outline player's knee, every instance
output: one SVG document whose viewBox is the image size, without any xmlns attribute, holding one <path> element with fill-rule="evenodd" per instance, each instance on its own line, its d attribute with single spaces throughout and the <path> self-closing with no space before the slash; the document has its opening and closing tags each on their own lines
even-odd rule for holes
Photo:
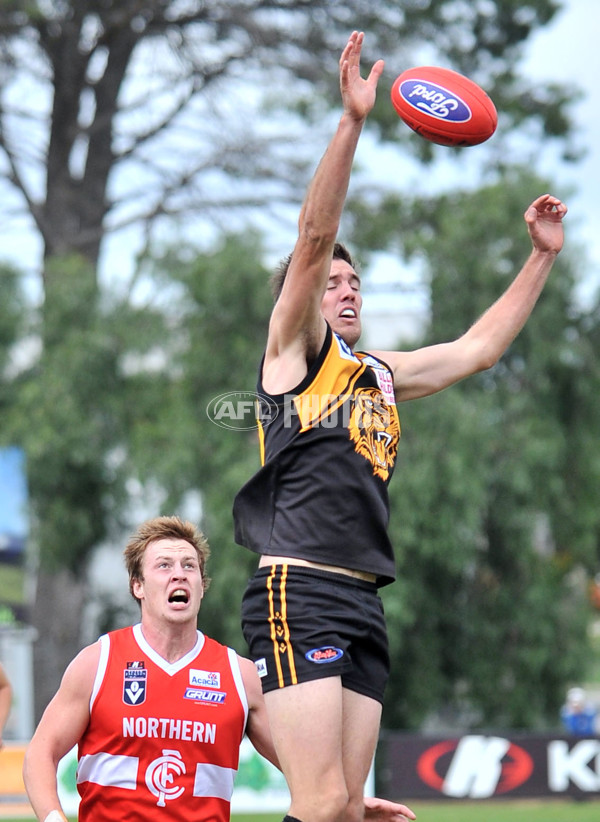
<svg viewBox="0 0 600 822">
<path fill-rule="evenodd" d="M 298 818 L 303 819 L 305 818 L 311 822 L 350 822 L 350 819 L 346 816 L 349 800 L 348 792 L 343 788 L 330 786 L 327 788 L 321 786 L 310 807 L 304 810 L 304 817 L 301 812 Z"/>
<path fill-rule="evenodd" d="M 326 798 L 326 807 L 322 807 L 322 815 L 319 816 L 319 822 L 329 822 L 329 820 L 336 820 L 336 822 L 347 822 L 346 811 L 347 811 L 349 798 L 347 791 L 343 789 L 330 790 Z"/>
</svg>

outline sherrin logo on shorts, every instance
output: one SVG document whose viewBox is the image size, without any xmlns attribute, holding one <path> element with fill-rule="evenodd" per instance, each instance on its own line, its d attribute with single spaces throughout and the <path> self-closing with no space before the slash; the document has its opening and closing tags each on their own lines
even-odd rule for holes
<svg viewBox="0 0 600 822">
<path fill-rule="evenodd" d="M 472 115 L 470 108 L 460 97 L 446 89 L 442 86 L 427 80 L 407 79 L 399 85 L 399 92 L 402 98 L 411 106 L 439 119 L 459 123 L 469 122 Z"/>
<path fill-rule="evenodd" d="M 338 660 L 343 656 L 344 651 L 334 646 L 324 646 L 324 647 L 313 649 L 305 653 L 305 657 L 308 661 L 320 664 L 332 662 Z"/>
</svg>

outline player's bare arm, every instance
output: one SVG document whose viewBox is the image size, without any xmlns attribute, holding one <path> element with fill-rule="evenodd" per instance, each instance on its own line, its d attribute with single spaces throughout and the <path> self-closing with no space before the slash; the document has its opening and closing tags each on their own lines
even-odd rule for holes
<svg viewBox="0 0 600 822">
<path fill-rule="evenodd" d="M 378 80 L 383 70 L 383 61 L 376 62 L 366 80 L 360 76 L 360 57 L 363 39 L 363 33 L 353 32 L 340 58 L 340 86 L 343 105 L 343 112 L 336 132 L 316 171 L 306 196 L 299 220 L 299 234 L 281 294 L 273 310 L 269 330 L 263 374 L 263 386 L 271 393 L 280 393 L 298 384 L 307 372 L 307 364 L 318 352 L 325 338 L 325 323 L 320 310 L 330 271 L 332 253 L 347 192 L 354 155 L 366 117 L 374 105 Z"/>
<path fill-rule="evenodd" d="M 57 792 L 57 767 L 60 760 L 78 741 L 87 726 L 90 714 L 89 710 L 94 678 L 97 669 L 100 651 L 99 644 L 96 643 L 83 649 L 67 668 L 57 692 L 47 707 L 26 752 L 24 763 L 23 775 L 29 799 L 38 819 L 43 820 L 53 809 L 62 812 Z"/>
<path fill-rule="evenodd" d="M 471 375 L 495 365 L 522 328 L 530 315 L 544 286 L 556 257 L 562 248 L 564 238 L 562 221 L 567 211 L 566 205 L 552 195 L 546 194 L 537 198 L 526 210 L 524 217 L 533 245 L 530 255 L 522 268 L 506 291 L 471 327 L 467 332 L 455 341 L 426 347 L 410 352 L 373 352 L 388 363 L 393 372 L 397 402 L 431 395 Z"/>
<path fill-rule="evenodd" d="M 260 680 L 254 662 L 244 657 L 238 657 L 242 678 L 248 701 L 248 719 L 246 733 L 257 752 L 280 769 L 279 763 L 272 739 Z"/>
</svg>

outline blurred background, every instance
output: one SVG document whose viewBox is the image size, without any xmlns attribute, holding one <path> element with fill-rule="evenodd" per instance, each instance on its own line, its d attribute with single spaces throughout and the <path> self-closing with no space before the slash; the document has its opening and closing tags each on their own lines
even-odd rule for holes
<svg viewBox="0 0 600 822">
<path fill-rule="evenodd" d="M 250 0 L 3 1 L 0 5 L 0 410 L 0 660 L 17 686 L 5 740 L 27 740 L 72 656 L 101 633 L 138 618 L 120 558 L 128 533 L 148 516 L 176 513 L 200 523 L 212 546 L 210 590 L 200 616 L 201 629 L 246 654 L 239 626 L 240 597 L 256 558 L 234 543 L 231 510 L 234 494 L 259 464 L 254 431 L 219 428 L 206 413 L 212 398 L 229 391 L 253 391 L 271 306 L 267 279 L 276 261 L 291 249 L 303 193 L 340 116 L 337 59 L 352 29 L 365 30 L 364 68 L 385 57 L 377 102 L 361 141 L 340 236 L 361 260 L 365 295 L 363 347 L 413 347 L 458 337 L 503 290 L 530 252 L 523 211 L 536 196 L 549 190 L 569 203 L 565 246 L 533 316 L 498 366 L 438 396 L 399 407 L 403 433 L 390 500 L 399 581 L 382 591 L 390 632 L 393 668 L 382 725 L 386 733 L 467 734 L 485 730 L 554 734 L 568 731 L 560 714 L 570 687 L 583 688 L 588 709 L 600 709 L 600 478 L 598 240 L 596 186 L 600 175 L 597 25 L 593 0 L 458 0 L 254 2 Z M 425 143 L 399 120 L 388 98 L 392 82 L 403 69 L 426 63 L 454 68 L 482 85 L 499 109 L 499 129 L 487 143 L 464 150 Z"/>
</svg>

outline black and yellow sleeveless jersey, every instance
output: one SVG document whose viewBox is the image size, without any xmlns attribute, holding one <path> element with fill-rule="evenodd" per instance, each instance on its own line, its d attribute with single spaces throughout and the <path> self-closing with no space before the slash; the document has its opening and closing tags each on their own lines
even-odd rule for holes
<svg viewBox="0 0 600 822">
<path fill-rule="evenodd" d="M 329 326 L 323 348 L 304 379 L 295 389 L 285 394 L 269 395 L 258 381 L 258 418 L 262 466 L 237 494 L 234 504 L 235 536 L 237 542 L 260 554 L 288 556 L 376 574 L 379 586 L 393 581 L 395 574 L 394 554 L 387 532 L 389 509 L 387 486 L 394 468 L 400 434 L 400 427 L 394 396 L 392 373 L 386 364 L 371 355 L 352 351 Z"/>
</svg>

